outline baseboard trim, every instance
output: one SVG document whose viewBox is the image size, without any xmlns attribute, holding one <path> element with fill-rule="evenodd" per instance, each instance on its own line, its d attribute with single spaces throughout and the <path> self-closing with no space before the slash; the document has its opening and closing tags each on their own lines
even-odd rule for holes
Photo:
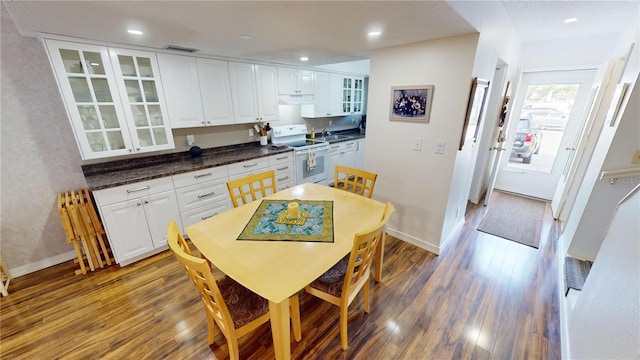
<svg viewBox="0 0 640 360">
<path fill-rule="evenodd" d="M 36 262 L 20 266 L 9 270 L 14 278 L 29 274 L 52 266 L 57 265 L 76 258 L 76 254 L 74 250 L 66 253 L 61 254 L 48 258 L 40 260 Z"/>
<path fill-rule="evenodd" d="M 387 228 L 387 233 L 392 236 L 415 246 L 438 255 L 439 255 L 440 251 L 440 247 L 437 246 L 407 234 L 403 233 L 391 228 Z"/>
</svg>

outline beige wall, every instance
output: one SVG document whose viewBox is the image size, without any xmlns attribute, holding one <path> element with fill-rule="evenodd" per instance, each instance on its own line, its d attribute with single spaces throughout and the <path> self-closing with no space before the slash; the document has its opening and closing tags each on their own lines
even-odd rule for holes
<svg viewBox="0 0 640 360">
<path fill-rule="evenodd" d="M 368 99 L 367 136 L 365 167 L 379 174 L 374 199 L 393 202 L 396 210 L 389 224 L 390 233 L 406 241 L 436 253 L 439 252 L 449 196 L 454 178 L 454 168 L 470 89 L 474 56 L 478 42 L 479 34 L 472 34 L 372 51 Z M 431 115 L 429 124 L 389 121 L 390 91 L 392 86 L 428 84 L 435 86 Z M 434 154 L 435 140 L 442 140 L 446 142 L 444 154 Z M 421 138 L 423 142 L 422 151 L 412 151 L 412 145 L 414 138 Z"/>
<path fill-rule="evenodd" d="M 37 39 L 21 37 L 3 5 L 1 11 L 1 78 L 0 167 L 1 179 L 0 252 L 15 277 L 31 271 L 32 267 L 42 268 L 73 257 L 73 246 L 66 244 L 57 209 L 56 197 L 59 192 L 87 186 L 81 170 L 81 161 L 44 48 Z"/>
</svg>

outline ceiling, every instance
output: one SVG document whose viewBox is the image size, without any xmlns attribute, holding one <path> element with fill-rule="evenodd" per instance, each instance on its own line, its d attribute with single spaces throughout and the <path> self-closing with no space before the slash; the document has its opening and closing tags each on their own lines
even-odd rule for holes
<svg viewBox="0 0 640 360">
<path fill-rule="evenodd" d="M 198 49 L 200 54 L 296 65 L 312 66 L 367 59 L 372 50 L 399 45 L 475 32 L 475 28 L 457 12 L 461 9 L 482 9 L 482 1 L 219 1 L 3 1 L 21 34 L 30 37 L 40 32 L 122 44 L 159 48 L 172 45 Z M 616 33 L 628 28 L 633 21 L 638 22 L 639 1 L 502 1 L 502 6 L 523 42 L 602 34 Z M 380 30 L 383 34 L 375 39 L 366 35 L 370 30 Z M 568 26 L 561 22 L 568 17 L 577 17 L 578 21 Z M 144 35 L 132 35 L 126 32 L 130 28 L 142 30 Z M 239 35 L 251 35 L 251 40 L 241 40 Z M 309 61 L 302 63 L 300 56 L 307 56 Z"/>
</svg>

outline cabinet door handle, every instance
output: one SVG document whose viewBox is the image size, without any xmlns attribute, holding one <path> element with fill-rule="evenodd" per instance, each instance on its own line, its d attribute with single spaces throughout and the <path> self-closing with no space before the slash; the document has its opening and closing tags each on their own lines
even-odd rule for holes
<svg viewBox="0 0 640 360">
<path fill-rule="evenodd" d="M 141 206 L 143 204 L 141 202 L 137 202 L 137 206 Z"/>
<path fill-rule="evenodd" d="M 207 197 L 216 195 L 215 192 L 211 192 L 206 194 L 200 195 L 198 195 L 198 199 L 201 199 Z"/>
<path fill-rule="evenodd" d="M 203 220 L 205 220 L 218 214 L 217 212 L 209 216 L 203 217 L 200 218 Z"/>
<path fill-rule="evenodd" d="M 281 168 L 277 168 L 278 172 L 279 171 L 285 170 L 289 168 L 288 166 Z"/>
<path fill-rule="evenodd" d="M 276 160 L 283 160 L 288 158 L 288 156 L 283 156 L 285 157 L 276 157 Z"/>
<path fill-rule="evenodd" d="M 150 186 L 148 185 L 146 186 L 134 189 L 126 189 L 127 193 L 132 193 L 140 191 L 149 190 L 150 188 Z"/>
<path fill-rule="evenodd" d="M 243 165 L 243 167 L 247 168 L 251 167 L 256 166 L 258 165 L 257 161 L 256 163 L 254 163 L 250 165 Z"/>
<path fill-rule="evenodd" d="M 194 175 L 194 178 L 197 179 L 202 177 L 211 176 L 212 176 L 212 173 L 210 172 L 208 173 L 198 175 Z"/>
<path fill-rule="evenodd" d="M 276 180 L 281 181 L 289 179 L 289 176 L 284 176 L 286 177 L 279 178 Z"/>
<path fill-rule="evenodd" d="M 150 201 L 146 200 L 145 199 L 144 204 L 148 204 L 149 202 Z"/>
</svg>

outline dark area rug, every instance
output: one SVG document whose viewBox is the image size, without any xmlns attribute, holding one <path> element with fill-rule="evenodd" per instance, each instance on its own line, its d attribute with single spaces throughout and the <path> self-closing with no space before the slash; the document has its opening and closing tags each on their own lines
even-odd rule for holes
<svg viewBox="0 0 640 360">
<path fill-rule="evenodd" d="M 539 244 L 542 225 L 545 212 L 546 202 L 521 196 L 499 192 L 494 192 L 487 213 L 478 226 L 477 230 L 523 244 L 531 247 L 538 248 Z"/>
</svg>

